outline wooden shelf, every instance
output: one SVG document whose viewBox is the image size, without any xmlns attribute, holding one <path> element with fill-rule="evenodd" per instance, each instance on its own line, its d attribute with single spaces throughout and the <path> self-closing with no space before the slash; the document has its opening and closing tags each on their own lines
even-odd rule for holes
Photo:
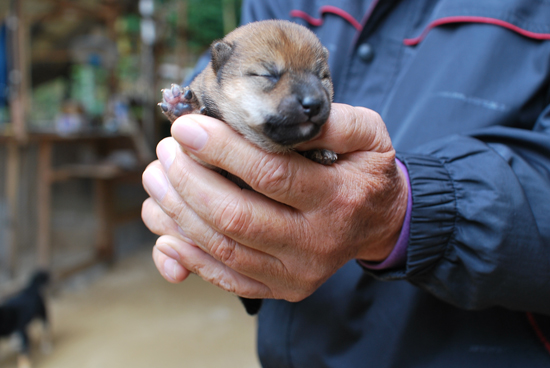
<svg viewBox="0 0 550 368">
<path fill-rule="evenodd" d="M 110 164 L 79 164 L 65 165 L 61 167 L 52 169 L 50 178 L 50 182 L 63 181 L 73 178 L 111 179 L 113 179 L 120 175 L 123 171 L 121 168 L 114 164 Z"/>
<path fill-rule="evenodd" d="M 26 132 L 27 141 L 38 142 L 43 140 L 59 142 L 66 141 L 87 141 L 103 139 L 113 139 L 124 138 L 133 139 L 134 135 L 123 133 L 113 133 L 99 130 L 93 131 L 85 131 L 73 134 L 62 135 L 53 131 L 35 131 L 31 130 Z M 0 142 L 4 142 L 8 140 L 18 139 L 17 138 L 11 129 L 8 128 L 0 131 Z M 12 122 L 5 122 L 1 125 L 11 126 Z"/>
<path fill-rule="evenodd" d="M 112 261 L 114 253 L 114 226 L 122 222 L 140 217 L 140 210 L 132 210 L 121 213 L 115 213 L 114 198 L 116 186 L 125 180 L 136 182 L 141 179 L 141 173 L 146 164 L 152 160 L 154 155 L 143 134 L 139 125 L 132 126 L 128 134 L 103 131 L 89 131 L 68 135 L 60 135 L 53 131 L 39 132 L 29 129 L 28 123 L 30 107 L 31 63 L 35 61 L 56 63 L 68 61 L 70 55 L 68 50 L 59 51 L 49 54 L 42 49 L 33 53 L 30 47 L 30 26 L 34 21 L 47 22 L 58 22 L 68 9 L 83 19 L 91 19 L 106 26 L 109 34 L 114 33 L 115 21 L 122 8 L 115 0 L 101 4 L 76 2 L 67 0 L 46 0 L 51 6 L 47 9 L 29 9 L 27 1 L 11 1 L 13 14 L 18 20 L 16 29 L 10 34 L 11 48 L 7 53 L 12 55 L 12 72 L 20 77 L 19 83 L 14 84 L 10 103 L 11 121 L 2 125 L 0 129 L 0 143 L 6 145 L 7 159 L 5 194 L 8 199 L 9 222 L 13 225 L 7 230 L 9 261 L 12 275 L 15 269 L 17 249 L 16 223 L 18 216 L 19 167 L 22 161 L 20 147 L 31 144 L 38 146 L 36 190 L 37 234 L 36 254 L 39 267 L 51 268 L 51 228 L 52 184 L 71 179 L 92 179 L 94 187 L 94 202 L 98 225 L 96 242 L 94 251 L 95 256 L 84 264 L 75 266 L 74 270 L 102 261 Z M 93 146 L 101 158 L 114 149 L 132 147 L 140 166 L 130 172 L 110 162 L 101 162 L 86 164 L 79 162 L 57 166 L 53 164 L 55 147 L 72 144 Z M 54 270 L 58 274 L 70 273 Z"/>
</svg>

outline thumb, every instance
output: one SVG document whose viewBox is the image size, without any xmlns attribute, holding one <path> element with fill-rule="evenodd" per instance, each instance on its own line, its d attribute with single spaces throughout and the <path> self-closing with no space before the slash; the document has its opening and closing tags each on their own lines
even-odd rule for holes
<svg viewBox="0 0 550 368">
<path fill-rule="evenodd" d="M 335 152 L 339 154 L 343 154 L 360 151 L 367 151 L 383 153 L 388 152 L 393 150 L 390 138 L 385 125 L 379 114 L 372 110 L 361 107 L 355 107 L 343 104 L 333 103 L 330 116 L 321 133 L 318 137 L 297 147 L 298 151 L 303 151 L 313 149 L 327 149 Z"/>
</svg>

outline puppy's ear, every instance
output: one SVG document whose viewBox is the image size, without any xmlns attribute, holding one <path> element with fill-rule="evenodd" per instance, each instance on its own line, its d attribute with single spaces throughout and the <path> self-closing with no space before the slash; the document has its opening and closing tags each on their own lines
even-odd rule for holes
<svg viewBox="0 0 550 368">
<path fill-rule="evenodd" d="M 212 66 L 215 73 L 218 74 L 219 71 L 227 61 L 230 57 L 233 51 L 233 45 L 222 40 L 223 41 L 214 41 L 211 47 L 212 59 Z"/>
<path fill-rule="evenodd" d="M 323 46 L 323 53 L 326 59 L 328 60 L 329 56 L 329 54 L 330 54 L 328 49 L 327 48 Z"/>
</svg>

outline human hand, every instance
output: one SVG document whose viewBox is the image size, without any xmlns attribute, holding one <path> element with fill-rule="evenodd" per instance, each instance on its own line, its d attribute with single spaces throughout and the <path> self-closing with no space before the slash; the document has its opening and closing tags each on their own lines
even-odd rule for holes
<svg viewBox="0 0 550 368">
<path fill-rule="evenodd" d="M 172 127 L 172 138 L 164 139 L 157 147 L 158 161 L 153 162 L 143 174 L 144 187 L 152 197 L 144 202 L 142 216 L 145 223 L 159 238 L 153 251 L 154 263 L 169 282 L 181 282 L 191 272 L 224 289 L 246 298 L 273 298 L 298 301 L 308 296 L 349 260 L 356 258 L 371 261 L 381 261 L 389 255 L 399 236 L 407 205 L 407 182 L 395 162 L 395 152 L 381 118 L 374 111 L 334 103 L 331 114 L 321 136 L 300 146 L 300 150 L 323 148 L 337 152 L 340 158 L 333 166 L 324 166 L 308 160 L 294 152 L 285 155 L 268 153 L 251 144 L 222 122 L 205 116 L 189 115 L 178 119 Z M 242 189 L 224 177 L 196 162 L 181 149 L 180 145 L 201 160 L 242 178 L 254 191 Z"/>
</svg>

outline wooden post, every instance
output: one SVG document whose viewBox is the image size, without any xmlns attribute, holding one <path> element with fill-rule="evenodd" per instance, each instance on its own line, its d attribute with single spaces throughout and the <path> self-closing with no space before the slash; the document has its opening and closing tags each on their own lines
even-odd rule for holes
<svg viewBox="0 0 550 368">
<path fill-rule="evenodd" d="M 25 91 L 28 85 L 28 77 L 26 27 L 23 12 L 23 1 L 11 0 L 9 15 L 7 19 L 8 33 L 8 55 L 11 55 L 9 62 L 9 68 L 10 94 L 9 98 L 10 112 L 12 123 L 11 127 L 14 139 L 10 139 L 7 145 L 7 160 L 5 193 L 7 198 L 8 216 L 8 227 L 6 231 L 6 241 L 8 249 L 7 266 L 8 272 L 12 278 L 15 272 L 17 260 L 18 225 L 17 220 L 19 204 L 18 200 L 20 156 L 19 143 L 27 141 L 25 122 L 25 114 L 27 102 Z"/>
<path fill-rule="evenodd" d="M 104 261 L 112 261 L 114 256 L 114 242 L 113 219 L 112 208 L 113 204 L 112 187 L 112 180 L 106 179 L 95 179 L 95 205 L 96 217 L 98 221 L 96 244 L 96 254 L 99 260 Z"/>
<path fill-rule="evenodd" d="M 6 180 L 5 195 L 6 193 L 8 212 L 8 224 L 5 235 L 6 243 L 8 248 L 7 263 L 6 267 L 10 277 L 13 278 L 15 275 L 15 271 L 17 262 L 18 220 L 18 199 L 20 154 L 18 144 L 14 140 L 10 140 L 7 145 L 7 157 Z"/>
<path fill-rule="evenodd" d="M 27 141 L 26 122 L 25 112 L 29 104 L 27 89 L 28 89 L 28 83 L 29 67 L 27 55 L 27 48 L 28 44 L 25 20 L 23 9 L 23 0 L 12 1 L 11 15 L 8 22 L 10 33 L 10 50 L 12 54 L 11 67 L 9 71 L 10 87 L 10 107 L 12 119 L 12 131 L 17 141 L 23 142 Z"/>
<path fill-rule="evenodd" d="M 37 247 L 38 257 L 38 265 L 44 268 L 49 268 L 51 260 L 51 196 L 52 174 L 52 142 L 48 140 L 43 140 L 39 142 L 38 163 L 38 193 L 37 197 L 38 219 Z"/>
</svg>

